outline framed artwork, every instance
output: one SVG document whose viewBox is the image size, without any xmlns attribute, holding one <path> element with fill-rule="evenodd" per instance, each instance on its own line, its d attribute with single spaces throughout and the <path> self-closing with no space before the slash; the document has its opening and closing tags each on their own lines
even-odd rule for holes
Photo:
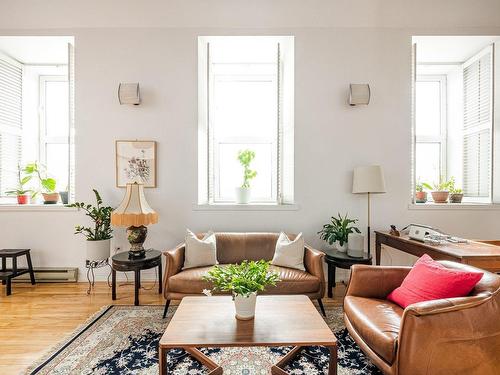
<svg viewBox="0 0 500 375">
<path fill-rule="evenodd" d="M 117 187 L 126 187 L 126 184 L 136 182 L 143 183 L 146 188 L 152 188 L 156 187 L 156 141 L 141 141 L 135 140 L 131 141 L 125 140 L 118 140 L 115 142 L 116 162 L 116 183 Z"/>
</svg>

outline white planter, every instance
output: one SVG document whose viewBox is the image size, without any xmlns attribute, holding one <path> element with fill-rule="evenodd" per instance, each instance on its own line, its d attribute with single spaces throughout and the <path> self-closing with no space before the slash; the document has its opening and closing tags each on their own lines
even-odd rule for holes
<svg viewBox="0 0 500 375">
<path fill-rule="evenodd" d="M 250 200 L 251 194 L 251 190 L 250 188 L 238 187 L 235 189 L 236 195 L 236 203 L 241 204 L 248 204 Z"/>
<path fill-rule="evenodd" d="M 344 242 L 343 245 L 340 245 L 339 241 L 336 242 L 336 247 L 339 252 L 343 252 L 343 253 L 347 252 L 348 244 L 347 242 Z"/>
<path fill-rule="evenodd" d="M 363 257 L 364 253 L 364 236 L 360 234 L 356 233 L 352 233 L 348 235 L 348 247 L 347 254 L 352 257 L 359 257 L 357 258 Z"/>
<path fill-rule="evenodd" d="M 236 313 L 236 318 L 240 320 L 250 320 L 254 318 L 255 314 L 256 301 L 257 293 L 253 292 L 247 297 L 238 295 L 234 295 L 234 301 Z"/>
<path fill-rule="evenodd" d="M 108 259 L 110 255 L 110 241 L 108 238 L 107 240 L 91 241 L 87 240 L 86 243 L 87 252 L 86 259 L 90 261 L 96 261 Z"/>
</svg>

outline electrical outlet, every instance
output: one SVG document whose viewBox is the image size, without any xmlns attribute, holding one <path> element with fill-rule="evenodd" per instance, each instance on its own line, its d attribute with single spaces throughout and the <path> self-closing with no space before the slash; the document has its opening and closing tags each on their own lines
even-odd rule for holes
<svg viewBox="0 0 500 375">
<path fill-rule="evenodd" d="M 114 248 L 115 252 L 114 250 L 115 254 L 116 254 L 121 251 L 121 247 L 119 246 L 115 246 L 115 250 Z"/>
</svg>

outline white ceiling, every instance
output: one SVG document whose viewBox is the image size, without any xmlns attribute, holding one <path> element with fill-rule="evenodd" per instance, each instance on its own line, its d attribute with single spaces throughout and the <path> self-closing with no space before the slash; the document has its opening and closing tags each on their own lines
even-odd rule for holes
<svg viewBox="0 0 500 375">
<path fill-rule="evenodd" d="M 439 63 L 448 62 L 464 62 L 485 47 L 495 41 L 500 41 L 500 36 L 417 36 L 413 38 L 413 42 L 417 44 L 417 62 L 435 62 Z"/>
<path fill-rule="evenodd" d="M 0 50 L 6 54 L 24 64 L 66 64 L 68 55 L 67 48 L 68 42 L 73 42 L 73 37 L 58 36 L 42 37 L 38 36 L 34 37 L 30 36 L 16 36 L 12 37 L 0 37 Z"/>
</svg>

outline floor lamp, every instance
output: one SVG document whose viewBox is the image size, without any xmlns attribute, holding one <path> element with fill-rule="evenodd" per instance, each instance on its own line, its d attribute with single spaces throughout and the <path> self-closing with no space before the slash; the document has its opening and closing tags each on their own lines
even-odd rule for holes
<svg viewBox="0 0 500 375">
<path fill-rule="evenodd" d="M 368 221 L 367 219 L 368 227 L 367 233 L 368 247 L 368 255 L 370 255 L 370 236 L 371 232 L 370 225 L 370 194 L 379 193 L 386 193 L 385 181 L 382 167 L 374 165 L 375 166 L 364 166 L 355 168 L 353 174 L 353 183 L 352 194 L 367 194 L 368 198 L 367 200 L 368 204 Z"/>
</svg>

